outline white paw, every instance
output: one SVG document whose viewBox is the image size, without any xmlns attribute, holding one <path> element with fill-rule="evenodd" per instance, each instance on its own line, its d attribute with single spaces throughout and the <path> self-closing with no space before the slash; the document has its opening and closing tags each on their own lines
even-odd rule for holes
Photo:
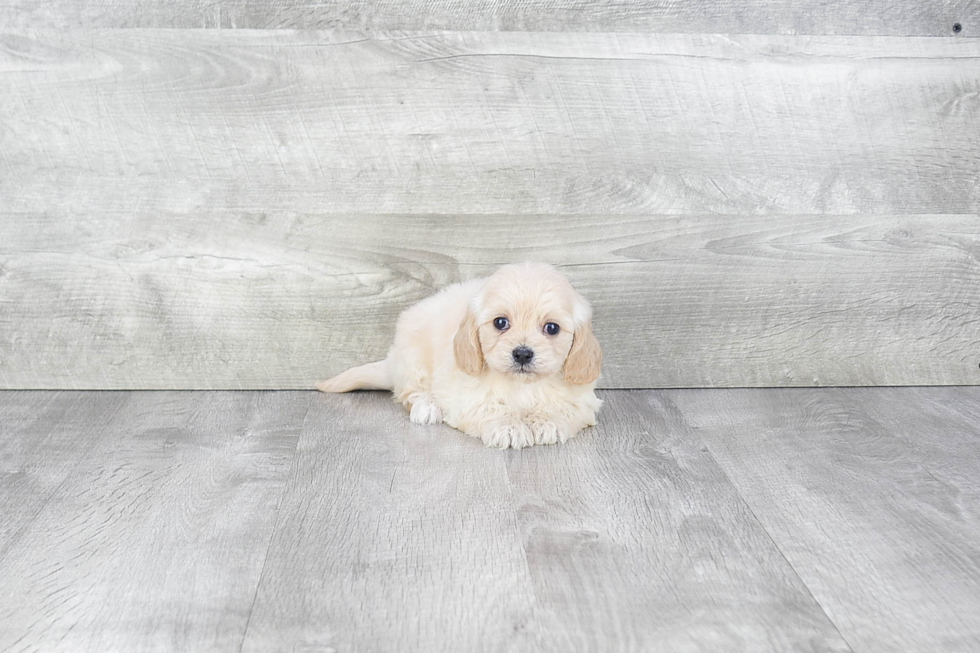
<svg viewBox="0 0 980 653">
<path fill-rule="evenodd" d="M 560 438 L 560 430 L 557 425 L 551 422 L 535 422 L 531 424 L 531 428 L 535 444 L 541 444 L 548 445 L 557 443 Z M 566 437 L 561 440 L 563 442 L 568 439 Z"/>
<path fill-rule="evenodd" d="M 534 444 L 534 437 L 528 425 L 520 422 L 507 422 L 509 423 L 499 424 L 492 427 L 485 432 L 482 439 L 487 446 L 497 448 L 509 448 L 520 449 Z"/>
<path fill-rule="evenodd" d="M 442 411 L 430 397 L 420 396 L 412 404 L 410 412 L 410 421 L 417 424 L 428 425 L 440 424 L 443 420 Z"/>
<path fill-rule="evenodd" d="M 556 422 L 546 421 L 534 421 L 531 425 L 533 436 L 536 444 L 546 444 L 565 443 L 577 433 L 569 424 L 561 421 Z"/>
</svg>

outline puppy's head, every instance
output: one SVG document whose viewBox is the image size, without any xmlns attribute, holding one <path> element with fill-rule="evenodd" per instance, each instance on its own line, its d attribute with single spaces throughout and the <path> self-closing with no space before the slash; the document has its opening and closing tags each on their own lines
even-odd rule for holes
<svg viewBox="0 0 980 653">
<path fill-rule="evenodd" d="M 592 332 L 590 306 L 553 267 L 538 262 L 505 266 L 487 279 L 481 291 L 473 299 L 454 339 L 454 352 L 457 366 L 470 375 L 480 375 L 485 367 L 523 381 L 532 381 L 552 375 L 560 375 L 571 384 L 584 384 L 594 382 L 600 374 L 601 349 Z"/>
</svg>

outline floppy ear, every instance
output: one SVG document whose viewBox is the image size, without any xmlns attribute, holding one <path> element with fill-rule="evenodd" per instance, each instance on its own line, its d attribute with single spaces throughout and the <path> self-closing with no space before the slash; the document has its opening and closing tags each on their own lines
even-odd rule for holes
<svg viewBox="0 0 980 653">
<path fill-rule="evenodd" d="M 472 308 L 468 307 L 465 315 L 461 322 L 454 338 L 453 349 L 456 366 L 469 375 L 476 376 L 483 372 L 484 362 L 475 315 Z"/>
<path fill-rule="evenodd" d="M 572 345 L 565 361 L 563 371 L 565 381 L 572 384 L 581 385 L 596 381 L 600 375 L 601 359 L 601 348 L 592 331 L 590 318 L 575 328 Z"/>
</svg>

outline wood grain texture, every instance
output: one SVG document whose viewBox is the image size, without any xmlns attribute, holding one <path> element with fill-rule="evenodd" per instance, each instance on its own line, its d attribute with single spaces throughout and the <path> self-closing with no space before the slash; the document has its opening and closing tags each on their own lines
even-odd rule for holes
<svg viewBox="0 0 980 653">
<path fill-rule="evenodd" d="M 99 443 L 104 431 L 92 427 L 99 424 L 108 430 L 127 402 L 128 396 L 121 393 L 86 394 L 55 392 L 3 393 L 0 397 L 0 517 L 0 562 L 19 541 L 74 469 L 79 458 L 88 455 L 90 450 Z"/>
<path fill-rule="evenodd" d="M 68 474 L 49 494 L 44 506 L 0 557 L 0 649 L 7 651 L 54 650 L 128 651 L 147 650 L 238 650 L 273 527 L 278 502 L 310 394 L 147 393 L 59 395 L 52 400 L 44 393 L 4 393 L 0 407 L 0 428 L 5 448 L 20 446 L 20 466 L 38 479 L 62 472 L 66 460 L 72 461 Z M 32 485 L 4 480 L 4 498 L 31 500 Z M 86 437 L 65 438 L 68 423 L 75 429 L 85 419 Z M 10 441 L 8 433 L 35 443 L 31 447 Z M 70 399 L 60 416 L 54 406 L 66 396 Z"/>
<path fill-rule="evenodd" d="M 29 30 L 0 31 L 0 176 L 4 181 L 0 210 L 153 213 L 215 210 L 441 214 L 968 213 L 980 212 L 980 41 L 971 39 L 551 33 L 410 32 L 374 33 L 225 30 Z"/>
<path fill-rule="evenodd" d="M 641 396 L 607 395 L 611 417 L 569 444 L 508 453 L 491 450 L 449 428 L 409 425 L 403 410 L 381 393 L 317 397 L 307 420 L 246 635 L 243 651 L 339 650 L 466 651 L 609 651 L 646 650 L 656 642 L 665 650 L 827 651 L 849 650 L 832 625 L 689 431 L 657 435 L 664 425 Z"/>
<path fill-rule="evenodd" d="M 720 2 L 576 0 L 478 0 L 463 3 L 450 0 L 352 0 L 347 2 L 314 0 L 181 0 L 177 1 L 147 0 L 137 3 L 120 0 L 101 0 L 97 3 L 74 0 L 3 0 L 0 4 L 0 26 L 28 28 L 55 27 L 231 28 L 354 29 L 420 29 L 632 32 L 898 35 L 943 36 L 953 34 L 952 25 L 957 21 L 968 27 L 959 34 L 976 36 L 980 9 L 974 0 L 944 0 L 932 2 L 898 1 L 881 2 L 834 0 L 741 0 Z"/>
<path fill-rule="evenodd" d="M 595 329 L 605 351 L 603 387 L 980 384 L 980 335 L 975 308 L 980 304 L 980 218 L 974 215 L 914 216 L 350 216 L 310 214 L 221 212 L 203 214 L 0 214 L 0 388 L 303 388 L 353 365 L 385 357 L 398 312 L 449 283 L 485 275 L 503 263 L 532 259 L 556 263 L 595 306 Z"/>
<path fill-rule="evenodd" d="M 445 427 L 416 427 L 383 392 L 333 396 L 298 393 L 0 392 L 0 649 L 13 652 L 41 650 L 272 651 L 444 650 L 491 651 L 831 651 L 972 652 L 980 645 L 980 387 L 605 392 L 598 425 L 565 445 L 502 453 Z"/>
<path fill-rule="evenodd" d="M 499 651 L 512 643 L 528 641 L 529 634 L 521 628 L 533 603 L 502 455 L 451 428 L 411 425 L 403 409 L 393 403 L 387 393 L 360 393 L 353 395 L 316 397 L 308 416 L 249 623 L 243 651 L 335 650 L 340 651 L 434 651 L 438 650 Z"/>
<path fill-rule="evenodd" d="M 547 624 L 545 651 L 847 651 L 851 650 L 747 508 L 696 435 L 661 394 L 648 392 L 606 392 L 598 427 L 566 446 L 532 450 L 506 458 L 536 602 L 535 618 Z"/>
<path fill-rule="evenodd" d="M 665 395 L 677 404 L 786 557 L 856 651 L 975 651 L 980 645 L 980 515 L 977 509 L 980 436 L 977 418 L 980 393 L 977 389 L 910 389 L 746 390 L 715 392 L 678 391 Z"/>
</svg>

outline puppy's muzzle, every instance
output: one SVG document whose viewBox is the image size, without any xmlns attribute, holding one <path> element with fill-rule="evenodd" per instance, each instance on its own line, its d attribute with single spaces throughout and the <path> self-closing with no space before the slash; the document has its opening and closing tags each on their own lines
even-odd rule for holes
<svg viewBox="0 0 980 653">
<path fill-rule="evenodd" d="M 513 349 L 512 354 L 513 360 L 522 367 L 527 365 L 534 359 L 534 351 L 526 346 L 520 346 Z"/>
</svg>

